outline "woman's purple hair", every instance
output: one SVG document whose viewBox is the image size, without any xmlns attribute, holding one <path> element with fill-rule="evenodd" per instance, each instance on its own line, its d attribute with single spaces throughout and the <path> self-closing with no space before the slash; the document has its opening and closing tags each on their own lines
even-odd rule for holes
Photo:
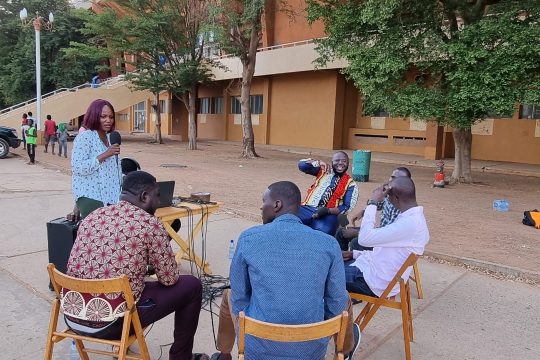
<svg viewBox="0 0 540 360">
<path fill-rule="evenodd" d="M 113 124 L 111 128 L 112 132 L 115 128 L 115 113 L 114 108 L 111 103 L 105 100 L 101 99 L 95 99 L 89 106 L 84 116 L 83 123 L 83 127 L 89 130 L 98 130 L 101 128 L 101 124 L 100 120 L 102 111 L 105 106 L 109 106 L 112 111 L 113 115 Z"/>
</svg>

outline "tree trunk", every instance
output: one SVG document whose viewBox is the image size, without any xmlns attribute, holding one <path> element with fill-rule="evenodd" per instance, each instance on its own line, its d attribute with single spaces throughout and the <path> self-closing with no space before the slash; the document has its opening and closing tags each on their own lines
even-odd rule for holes
<svg viewBox="0 0 540 360">
<path fill-rule="evenodd" d="M 241 98 L 241 114 L 243 137 L 242 152 L 241 157 L 248 158 L 259 157 L 255 150 L 254 143 L 254 135 L 251 116 L 250 101 L 250 93 L 252 81 L 255 69 L 257 49 L 259 41 L 259 24 L 252 24 L 249 51 L 246 58 L 242 59 L 243 70 L 242 71 Z M 260 22 L 260 17 L 258 17 L 258 21 Z"/>
<path fill-rule="evenodd" d="M 187 150 L 197 150 L 197 140 L 196 117 L 196 107 L 197 91 L 197 87 L 195 84 L 187 94 L 188 98 L 187 108 L 188 112 L 188 145 Z"/>
<path fill-rule="evenodd" d="M 154 141 L 156 143 L 163 144 L 161 129 L 161 114 L 160 99 L 160 95 L 158 91 L 155 95 L 156 95 L 156 108 L 155 114 L 156 118 L 155 122 Z"/>
<path fill-rule="evenodd" d="M 453 129 L 453 135 L 455 147 L 455 163 L 453 172 L 451 177 L 451 181 L 456 182 L 468 183 L 472 182 L 471 163 L 472 134 L 470 128 L 465 129 Z"/>
</svg>

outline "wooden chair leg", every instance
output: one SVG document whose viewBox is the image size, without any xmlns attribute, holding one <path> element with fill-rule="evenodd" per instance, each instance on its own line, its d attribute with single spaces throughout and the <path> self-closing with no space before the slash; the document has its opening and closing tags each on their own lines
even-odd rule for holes
<svg viewBox="0 0 540 360">
<path fill-rule="evenodd" d="M 127 355 L 128 346 L 127 341 L 129 338 L 129 333 L 132 321 L 131 322 L 132 317 L 132 313 L 129 311 L 127 311 L 124 316 L 124 320 L 123 324 L 121 341 L 120 344 L 119 349 L 118 360 L 125 360 Z"/>
<path fill-rule="evenodd" d="M 407 297 L 408 317 L 408 322 L 410 337 L 410 342 L 414 341 L 413 324 L 412 309 L 411 298 L 411 294 L 410 296 L 411 291 L 410 287 L 407 283 L 406 287 L 407 289 Z"/>
<path fill-rule="evenodd" d="M 372 305 L 371 303 L 367 303 L 363 308 L 357 317 L 356 316 L 355 323 L 359 325 L 361 325 L 360 324 L 362 320 L 366 315 L 369 311 Z"/>
<path fill-rule="evenodd" d="M 54 343 L 52 339 L 53 332 L 56 331 L 57 325 L 60 306 L 60 302 L 57 298 L 53 302 L 50 319 L 49 327 L 47 336 L 46 347 L 44 356 L 44 360 L 51 360 L 52 358 Z"/>
<path fill-rule="evenodd" d="M 369 312 L 367 312 L 359 326 L 360 326 L 360 330 L 363 331 L 368 324 L 370 320 L 374 317 L 375 313 L 377 312 L 381 305 L 378 303 L 374 303 L 370 308 Z"/>
<path fill-rule="evenodd" d="M 240 312 L 239 317 L 239 323 L 238 330 L 240 334 L 239 333 L 238 342 L 238 359 L 240 360 L 244 360 L 244 356 L 245 348 L 244 350 L 245 342 L 245 316 L 244 312 Z"/>
<path fill-rule="evenodd" d="M 401 294 L 404 294 L 404 298 L 401 301 L 402 323 L 404 341 L 405 355 L 406 360 L 411 360 L 410 342 L 411 340 L 410 336 L 409 317 L 408 297 L 406 294 L 407 289 L 405 284 L 402 281 L 400 284 L 401 290 Z"/>
<path fill-rule="evenodd" d="M 421 281 L 419 273 L 418 265 L 416 262 L 413 266 L 414 277 L 414 281 L 416 285 L 417 291 L 418 299 L 423 299 L 423 290 Z"/>
<path fill-rule="evenodd" d="M 150 355 L 144 336 L 144 332 L 141 326 L 140 325 L 140 320 L 138 314 L 139 313 L 134 313 L 133 316 L 133 321 L 134 319 L 133 325 L 139 346 L 141 357 L 146 360 L 150 360 Z"/>
<path fill-rule="evenodd" d="M 84 351 L 85 348 L 83 343 L 82 340 L 75 340 L 76 347 L 78 351 L 80 359 L 85 360 L 89 360 L 88 354 Z"/>
</svg>

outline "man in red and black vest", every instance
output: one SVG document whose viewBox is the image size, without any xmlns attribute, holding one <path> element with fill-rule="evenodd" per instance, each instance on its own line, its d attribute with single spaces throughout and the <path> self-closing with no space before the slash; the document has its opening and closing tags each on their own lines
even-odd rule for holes
<svg viewBox="0 0 540 360">
<path fill-rule="evenodd" d="M 317 230 L 333 235 L 336 231 L 338 223 L 337 215 L 342 213 L 345 214 L 355 207 L 358 197 L 358 189 L 355 182 L 347 172 L 349 164 L 349 159 L 348 154 L 342 151 L 338 151 L 333 155 L 331 166 L 319 160 L 307 159 L 300 160 L 298 166 L 300 171 L 316 177 L 315 181 L 308 190 L 307 195 L 300 208 L 298 215 L 303 223 Z"/>
</svg>

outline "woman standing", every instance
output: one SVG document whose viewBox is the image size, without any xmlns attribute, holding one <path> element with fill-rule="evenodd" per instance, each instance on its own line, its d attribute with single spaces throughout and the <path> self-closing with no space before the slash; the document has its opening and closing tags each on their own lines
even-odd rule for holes
<svg viewBox="0 0 540 360">
<path fill-rule="evenodd" d="M 26 150 L 26 143 L 27 145 L 26 138 L 26 131 L 29 129 L 28 122 L 27 114 L 25 112 L 22 116 L 21 129 L 22 137 L 22 141 L 24 146 L 24 150 Z"/>
<path fill-rule="evenodd" d="M 97 99 L 91 103 L 84 117 L 84 123 L 87 130 L 77 136 L 74 142 L 72 154 L 72 189 L 76 204 L 80 211 L 82 219 L 94 210 L 100 207 L 118 202 L 121 188 L 121 169 L 117 155 L 120 153 L 120 144 L 110 144 L 109 133 L 114 130 L 115 122 L 115 115 L 113 106 L 107 100 Z"/>
</svg>

